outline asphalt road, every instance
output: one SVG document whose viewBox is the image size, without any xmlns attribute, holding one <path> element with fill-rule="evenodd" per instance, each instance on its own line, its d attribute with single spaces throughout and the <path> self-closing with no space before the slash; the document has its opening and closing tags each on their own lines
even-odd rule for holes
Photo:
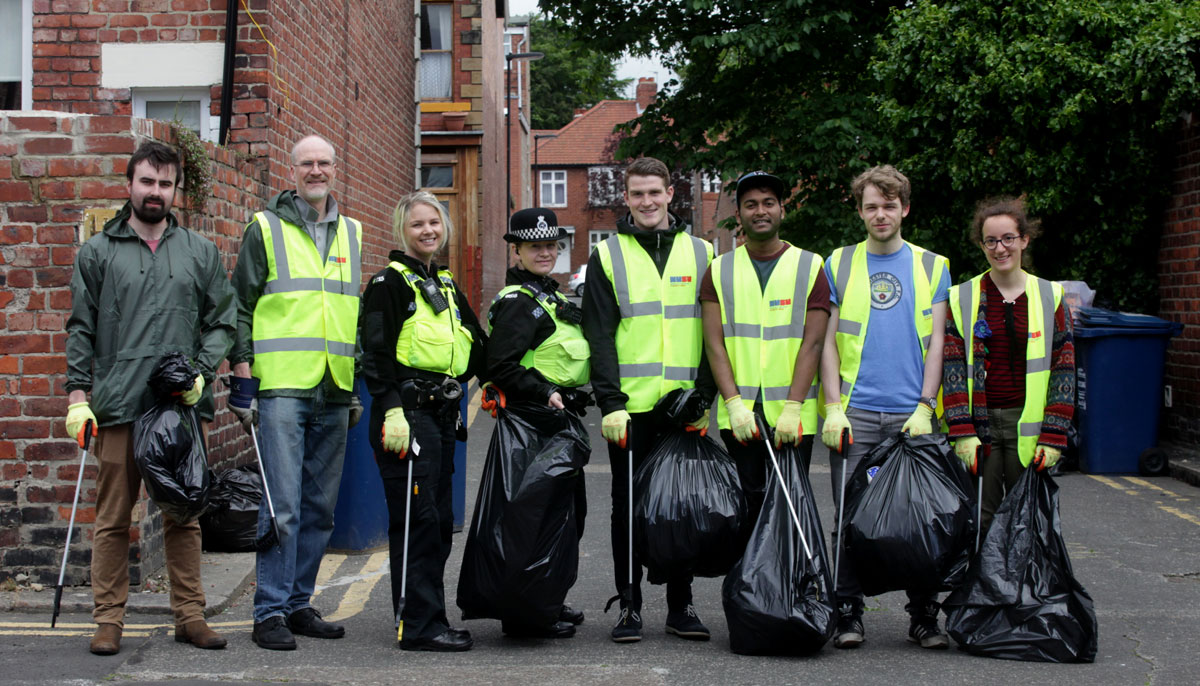
<svg viewBox="0 0 1200 686">
<path fill-rule="evenodd" d="M 608 535 L 610 475 L 605 452 L 598 448 L 587 471 L 590 509 L 578 580 L 567 601 L 588 614 L 576 637 L 564 640 L 508 639 L 494 620 L 467 621 L 476 648 L 465 654 L 408 653 L 397 650 L 390 610 L 387 553 L 327 556 L 315 602 L 326 616 L 344 622 L 348 636 L 331 642 L 299 637 L 299 650 L 284 653 L 261 650 L 250 642 L 250 595 L 244 596 L 210 621 L 231 640 L 225 651 L 207 652 L 173 642 L 167 616 L 130 616 L 121 654 L 112 658 L 89 655 L 90 615 L 63 615 L 57 630 L 49 630 L 45 616 L 0 613 L 0 683 L 197 683 L 446 684 L 785 684 L 792 683 L 915 684 L 921 683 L 1020 684 L 1200 684 L 1200 490 L 1169 478 L 1099 477 L 1073 473 L 1060 477 L 1062 522 L 1077 576 L 1094 598 L 1100 625 L 1099 652 L 1093 665 L 1053 665 L 990 660 L 956 651 L 924 651 L 906 641 L 907 620 L 902 592 L 868 599 L 865 646 L 850 652 L 828 647 L 808 658 L 744 657 L 731 653 L 720 598 L 720 579 L 698 579 L 694 586 L 697 611 L 714 633 L 709 643 L 688 642 L 664 633 L 665 603 L 662 587 L 645 587 L 645 638 L 638 644 L 614 645 L 608 636 L 616 612 L 601 612 L 613 590 Z M 472 427 L 469 446 L 468 508 L 473 501 L 493 420 L 480 413 Z M 811 474 L 822 517 L 832 514 L 827 456 L 818 443 Z M 446 581 L 451 614 L 465 535 L 457 535 Z M 594 446 L 602 448 L 598 415 L 588 417 Z"/>
</svg>

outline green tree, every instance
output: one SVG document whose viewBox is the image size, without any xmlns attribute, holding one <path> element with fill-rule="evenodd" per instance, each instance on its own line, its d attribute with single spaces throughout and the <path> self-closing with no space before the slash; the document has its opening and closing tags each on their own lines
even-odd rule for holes
<svg viewBox="0 0 1200 686">
<path fill-rule="evenodd" d="M 546 57 L 531 63 L 531 126 L 536 129 L 558 129 L 572 121 L 576 108 L 589 107 L 605 99 L 619 99 L 623 90 L 629 85 L 630 79 L 616 78 L 617 56 L 599 52 L 590 47 L 587 37 L 580 35 L 569 26 L 556 19 L 533 16 L 530 21 L 531 50 L 544 52 Z"/>
<path fill-rule="evenodd" d="M 1173 137 L 1178 131 L 1180 113 L 1200 99 L 1197 70 L 1200 41 L 1200 2 L 1109 0 L 978 1 L 947 4 L 920 0 L 895 14 L 872 68 L 880 88 L 875 98 L 891 148 L 889 157 L 914 180 L 914 204 L 908 223 L 920 227 L 922 244 L 948 255 L 957 277 L 967 277 L 987 266 L 980 251 L 964 239 L 975 202 L 997 194 L 1026 194 L 1029 211 L 1042 218 L 1045 233 L 1032 247 L 1036 270 L 1049 278 L 1086 280 L 1107 301 L 1122 308 L 1153 312 L 1157 302 L 1156 264 L 1164 196 L 1170 185 Z"/>
</svg>

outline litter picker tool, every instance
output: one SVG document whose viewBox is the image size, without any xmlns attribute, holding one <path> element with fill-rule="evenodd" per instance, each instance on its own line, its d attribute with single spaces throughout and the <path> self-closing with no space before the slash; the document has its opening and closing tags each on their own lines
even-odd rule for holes
<svg viewBox="0 0 1200 686">
<path fill-rule="evenodd" d="M 406 600 L 407 565 L 408 558 L 411 509 L 411 502 L 413 494 L 412 473 L 413 468 L 411 455 L 409 456 L 408 465 L 404 530 L 400 594 L 396 610 L 397 632 L 397 640 L 401 641 L 403 637 L 403 612 Z"/>
<path fill-rule="evenodd" d="M 976 522 L 977 528 L 975 546 L 975 551 L 977 555 L 980 549 L 982 526 L 982 495 L 983 485 L 980 461 L 982 454 L 982 446 L 977 446 L 975 456 L 975 467 L 974 469 L 977 482 L 977 503 Z"/>
<path fill-rule="evenodd" d="M 850 434 L 849 428 L 843 428 L 839 448 L 843 461 L 840 480 L 839 495 L 838 500 L 835 504 L 837 508 L 837 528 L 835 532 L 835 550 L 834 583 L 837 583 L 842 544 L 841 540 L 843 519 L 846 476 L 848 469 L 848 462 L 846 458 L 845 451 L 848 445 Z"/>
<path fill-rule="evenodd" d="M 80 460 L 75 491 L 65 544 L 60 573 L 56 587 L 52 613 L 51 627 L 54 628 L 61 608 L 61 600 L 74 523 L 76 516 L 78 503 L 83 477 L 84 469 L 93 429 L 93 422 L 88 420 L 83 429 L 83 446 L 80 452 Z"/>
<path fill-rule="evenodd" d="M 633 468 L 632 422 L 627 422 L 626 429 L 626 438 L 628 461 L 627 469 L 628 475 L 628 508 L 627 512 L 628 524 L 628 549 L 627 553 L 629 562 L 628 568 L 629 596 L 628 600 L 630 609 L 632 612 L 634 599 L 633 578 L 633 477 Z"/>
<path fill-rule="evenodd" d="M 270 528 L 255 540 L 254 546 L 256 551 L 263 552 L 269 550 L 279 543 L 279 532 L 265 468 L 263 464 L 255 427 L 251 423 L 250 430 L 255 450 L 255 454 L 263 484 L 263 490 L 268 506 L 270 517 Z"/>
<path fill-rule="evenodd" d="M 811 549 L 807 541 L 796 510 L 791 498 L 788 487 L 784 480 L 774 449 L 771 435 L 761 417 L 756 414 L 755 419 L 760 429 L 760 434 L 766 445 L 768 453 L 787 504 L 789 511 L 797 530 L 807 558 L 812 561 L 813 557 Z"/>
</svg>

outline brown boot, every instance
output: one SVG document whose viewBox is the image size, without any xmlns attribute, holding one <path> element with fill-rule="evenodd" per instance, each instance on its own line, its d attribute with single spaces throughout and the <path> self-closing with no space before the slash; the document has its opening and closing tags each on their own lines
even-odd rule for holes
<svg viewBox="0 0 1200 686">
<path fill-rule="evenodd" d="M 122 633 L 122 628 L 115 624 L 106 623 L 99 624 L 90 643 L 89 649 L 91 653 L 98 655 L 114 655 L 118 653 L 120 649 L 120 641 Z"/>
<path fill-rule="evenodd" d="M 227 643 L 226 639 L 210 629 L 204 619 L 197 619 L 182 625 L 177 625 L 175 629 L 175 641 L 183 643 L 190 643 L 202 649 L 223 649 Z"/>
</svg>

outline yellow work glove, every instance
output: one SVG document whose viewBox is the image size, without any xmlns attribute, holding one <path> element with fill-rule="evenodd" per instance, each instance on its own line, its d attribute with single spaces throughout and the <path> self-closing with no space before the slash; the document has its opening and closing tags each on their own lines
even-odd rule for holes
<svg viewBox="0 0 1200 686">
<path fill-rule="evenodd" d="M 1061 459 L 1062 451 L 1053 447 L 1038 445 L 1032 463 L 1039 471 L 1053 467 Z"/>
<path fill-rule="evenodd" d="M 851 425 L 840 404 L 836 402 L 825 404 L 826 416 L 822 432 L 822 441 L 829 449 L 843 454 L 848 446 L 853 444 L 853 435 Z M 849 431 L 848 445 L 841 445 L 843 431 Z"/>
<path fill-rule="evenodd" d="M 401 406 L 386 410 L 384 423 L 382 429 L 382 443 L 385 451 L 399 453 L 399 459 L 404 459 L 410 446 L 410 428 Z"/>
<path fill-rule="evenodd" d="M 69 435 L 76 439 L 78 444 L 82 449 L 85 445 L 84 430 L 88 422 L 92 422 L 92 437 L 98 435 L 98 423 L 87 401 L 69 405 L 66 421 L 66 428 Z"/>
<path fill-rule="evenodd" d="M 748 441 L 759 439 L 759 430 L 753 412 L 747 408 L 740 395 L 736 395 L 724 400 L 729 415 L 730 427 L 735 437 L 742 445 L 746 445 Z"/>
<path fill-rule="evenodd" d="M 931 433 L 933 426 L 934 410 L 923 403 L 918 405 L 912 414 L 902 427 L 901 432 L 906 432 L 911 436 L 917 436 Z"/>
<path fill-rule="evenodd" d="M 786 400 L 782 411 L 777 422 L 775 436 L 775 446 L 780 447 L 786 443 L 798 447 L 803 437 L 803 428 L 801 414 L 802 401 Z"/>
<path fill-rule="evenodd" d="M 604 415 L 602 419 L 602 435 L 610 443 L 618 444 L 622 449 L 626 448 L 627 442 L 627 428 L 630 421 L 630 415 L 626 410 L 622 409 Z"/>
<path fill-rule="evenodd" d="M 978 452 L 982 444 L 980 439 L 975 436 L 971 436 L 958 439 L 954 443 L 954 450 L 956 455 L 962 462 L 968 471 L 973 475 L 978 474 Z"/>
<path fill-rule="evenodd" d="M 700 418 L 695 421 L 688 424 L 685 430 L 688 432 L 700 432 L 702 436 L 706 436 L 710 418 L 708 412 L 705 412 Z"/>
<path fill-rule="evenodd" d="M 203 375 L 197 375 L 192 388 L 184 391 L 180 394 L 180 400 L 182 404 L 189 406 L 195 405 L 200 399 L 205 384 Z"/>
</svg>

